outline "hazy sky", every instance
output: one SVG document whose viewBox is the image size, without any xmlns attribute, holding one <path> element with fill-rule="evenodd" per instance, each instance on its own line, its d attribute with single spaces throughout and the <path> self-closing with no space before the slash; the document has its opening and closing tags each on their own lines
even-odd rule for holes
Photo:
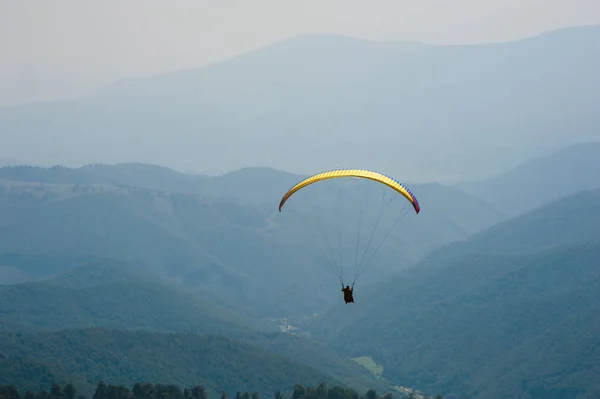
<svg viewBox="0 0 600 399">
<path fill-rule="evenodd" d="M 277 41 L 302 34 L 333 33 L 372 39 L 417 40 L 432 43 L 475 43 L 505 41 L 532 35 L 560 27 L 600 23 L 600 0 L 319 0 L 0 0 L 0 105 L 78 94 L 116 78 L 145 75 L 183 68 L 196 67 Z"/>
</svg>

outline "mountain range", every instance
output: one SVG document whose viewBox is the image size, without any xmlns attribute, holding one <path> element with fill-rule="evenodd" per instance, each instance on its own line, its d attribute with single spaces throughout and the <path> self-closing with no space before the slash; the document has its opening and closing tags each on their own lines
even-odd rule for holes
<svg viewBox="0 0 600 399">
<path fill-rule="evenodd" d="M 311 173 L 335 167 L 355 167 L 376 169 L 418 183 L 435 181 L 449 183 L 485 178 L 532 158 L 545 155 L 571 144 L 600 139 L 597 128 L 600 85 L 596 71 L 600 69 L 600 26 L 563 29 L 508 43 L 461 46 L 444 46 L 399 42 L 377 42 L 334 36 L 308 36 L 291 39 L 202 68 L 173 72 L 147 78 L 119 81 L 85 98 L 0 108 L 0 132 L 6 132 L 0 156 L 45 164 L 81 165 L 99 162 L 116 163 L 130 162 L 157 163 L 177 169 L 220 173 L 256 164 L 299 173 Z"/>
<path fill-rule="evenodd" d="M 596 397 L 600 388 L 591 376 L 599 372 L 595 351 L 600 347 L 600 342 L 595 334 L 599 323 L 600 275 L 600 188 L 567 196 L 486 229 L 464 241 L 444 246 L 390 280 L 357 293 L 357 306 L 351 309 L 340 307 L 313 320 L 309 325 L 313 336 L 351 356 L 370 356 L 384 368 L 383 376 L 393 381 L 409 381 L 427 391 L 477 398 L 508 397 L 547 398 L 553 397 L 586 398 Z"/>
<path fill-rule="evenodd" d="M 562 149 L 545 157 L 533 159 L 503 173 L 486 180 L 461 183 L 454 187 L 478 197 L 502 210 L 503 214 L 513 216 L 517 215 L 575 192 L 600 187 L 600 142 L 591 142 L 570 146 Z"/>
<path fill-rule="evenodd" d="M 600 396 L 598 356 L 600 233 L 599 54 L 600 29 L 593 26 L 561 30 L 511 43 L 471 46 L 436 46 L 417 43 L 373 42 L 333 36 L 312 36 L 293 39 L 204 68 L 118 82 L 87 98 L 0 108 L 1 159 L 0 176 L 0 383 L 16 384 L 21 389 L 37 389 L 55 382 L 72 383 L 88 395 L 99 380 L 128 385 L 140 381 L 205 385 L 213 397 L 221 392 L 256 391 L 265 396 L 296 384 L 345 384 L 360 389 L 404 391 L 408 386 L 449 398 L 590 399 Z M 420 201 L 421 212 L 417 215 L 406 200 L 374 182 L 354 181 L 323 182 L 297 192 L 278 213 L 277 206 L 284 192 L 310 173 L 340 167 L 364 167 L 381 171 L 405 183 Z M 343 304 L 335 267 L 344 267 L 344 282 L 350 284 L 362 251 L 378 254 L 368 259 L 355 288 L 356 304 Z M 23 164 L 26 159 L 63 166 L 42 167 Z M 180 173 L 176 169 L 205 170 L 203 174 Z"/>
<path fill-rule="evenodd" d="M 354 250 L 357 232 L 361 233 L 362 254 L 378 216 L 384 216 L 375 238 L 383 244 L 360 278 L 367 283 L 381 279 L 418 260 L 438 246 L 460 239 L 502 220 L 502 214 L 483 201 L 453 188 L 437 184 L 411 185 L 425 211 L 421 215 L 408 214 L 384 243 L 385 232 L 392 220 L 390 211 L 377 214 L 381 201 L 378 184 L 341 186 L 323 184 L 292 199 L 282 213 L 276 212 L 279 199 L 300 177 L 269 169 L 247 169 L 219 177 L 191 176 L 149 165 L 94 166 L 72 169 L 61 167 L 50 168 L 14 167 L 0 169 L 0 212 L 5 215 L 0 221 L 0 265 L 6 278 L 12 276 L 19 281 L 49 277 L 96 258 L 113 258 L 140 265 L 176 282 L 180 282 L 224 305 L 264 317 L 281 317 L 314 313 L 326 302 L 338 299 L 336 280 L 322 257 L 315 255 L 333 249 L 322 241 L 321 232 L 333 237 L 336 232 L 344 232 L 346 248 Z M 328 212 L 333 210 L 341 217 L 340 225 L 322 230 L 317 223 Z M 411 205 L 399 195 L 395 202 L 408 209 Z M 357 210 L 374 213 L 362 218 Z M 329 207 L 318 206 L 328 200 Z"/>
<path fill-rule="evenodd" d="M 303 177 L 267 168 L 251 168 L 216 177 L 185 175 L 166 168 L 143 164 L 93 165 L 77 168 L 6 167 L 0 169 L 0 260 L 4 285 L 0 287 L 0 328 L 5 336 L 0 352 L 8 366 L 2 379 L 15 379 L 22 388 L 38 386 L 48 380 L 73 381 L 83 390 L 121 369 L 117 382 L 129 384 L 141 378 L 186 384 L 199 377 L 215 392 L 223 384 L 219 373 L 233 373 L 232 386 L 242 388 L 249 377 L 264 381 L 264 394 L 300 378 L 384 389 L 393 385 L 412 386 L 428 392 L 444 392 L 447 397 L 558 397 L 589 398 L 598 392 L 591 376 L 598 372 L 585 354 L 598 345 L 588 333 L 596 328 L 597 266 L 600 256 L 600 184 L 594 184 L 595 150 L 598 144 L 577 145 L 519 166 L 497 178 L 468 185 L 410 184 L 423 206 L 421 214 L 402 220 L 402 228 L 374 262 L 371 275 L 357 286 L 355 305 L 341 304 L 334 277 L 306 248 L 319 245 L 319 235 L 290 234 L 332 204 L 342 216 L 350 218 L 359 200 L 378 200 L 378 195 L 366 195 L 374 185 L 325 185 L 289 203 L 289 217 L 274 210 L 282 193 Z M 292 362 L 278 368 L 297 370 L 280 376 L 267 368 L 249 376 L 231 366 L 218 372 L 209 367 L 187 374 L 176 371 L 188 365 L 167 360 L 183 351 L 201 351 L 213 338 L 222 344 L 213 356 L 229 359 L 243 357 L 250 364 L 265 356 L 266 367 L 279 362 Z M 163 369 L 148 368 L 143 346 L 126 344 L 140 341 L 170 348 Z M 500 191 L 505 187 L 530 194 L 512 210 L 482 193 Z M 574 181 L 547 194 L 548 177 L 559 173 Z M 31 342 L 58 342 L 51 348 L 65 353 L 31 351 Z M 276 267 L 273 258 L 293 258 L 297 267 Z M 121 343 L 112 355 L 103 353 L 106 339 Z M 562 153 L 582 162 L 557 162 Z M 357 231 L 354 222 L 342 226 L 342 230 Z M 402 267 L 384 267 L 392 259 Z M 85 366 L 83 355 L 96 365 Z M 117 356 L 116 364 L 105 356 Z"/>
</svg>

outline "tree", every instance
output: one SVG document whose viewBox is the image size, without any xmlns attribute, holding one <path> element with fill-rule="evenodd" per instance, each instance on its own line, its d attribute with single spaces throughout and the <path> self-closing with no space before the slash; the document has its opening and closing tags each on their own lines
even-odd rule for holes
<svg viewBox="0 0 600 399">
<path fill-rule="evenodd" d="M 168 398 L 173 399 L 183 399 L 183 392 L 182 392 L 180 387 L 176 385 L 171 384 L 166 386 L 165 389 L 166 394 Z"/>
<path fill-rule="evenodd" d="M 143 398 L 145 399 L 147 396 L 144 387 L 140 382 L 136 382 L 133 387 L 132 390 L 134 397 L 139 398 Z"/>
<path fill-rule="evenodd" d="M 63 394 L 62 389 L 59 384 L 53 384 L 51 388 L 50 395 L 50 399 L 61 399 L 63 398 Z"/>
<path fill-rule="evenodd" d="M 328 390 L 328 399 L 345 399 L 346 397 L 346 392 L 344 388 L 337 386 L 334 387 Z"/>
<path fill-rule="evenodd" d="M 107 396 L 107 387 L 105 383 L 101 380 L 98 384 L 95 392 L 93 395 L 93 399 L 108 399 Z"/>
<path fill-rule="evenodd" d="M 108 385 L 106 391 L 106 395 L 108 399 L 123 399 L 128 398 L 131 396 L 131 392 L 129 388 L 123 385 Z"/>
<path fill-rule="evenodd" d="M 197 385 L 191 388 L 191 394 L 194 399 L 207 399 L 207 395 L 206 393 L 203 385 Z"/>
<path fill-rule="evenodd" d="M 316 389 L 316 395 L 318 399 L 327 399 L 328 395 L 328 389 L 326 384 L 322 382 L 322 383 L 319 384 Z"/>
<path fill-rule="evenodd" d="M 304 386 L 299 384 L 295 384 L 293 388 L 293 390 L 292 399 L 298 399 L 302 397 L 306 394 L 306 391 Z"/>
<path fill-rule="evenodd" d="M 16 386 L 12 385 L 0 385 L 0 398 L 2 398 L 13 399 L 11 398 L 19 399 L 21 398 L 20 394 Z"/>
<path fill-rule="evenodd" d="M 76 399 L 76 390 L 72 384 L 66 384 L 63 390 L 65 399 Z"/>
</svg>

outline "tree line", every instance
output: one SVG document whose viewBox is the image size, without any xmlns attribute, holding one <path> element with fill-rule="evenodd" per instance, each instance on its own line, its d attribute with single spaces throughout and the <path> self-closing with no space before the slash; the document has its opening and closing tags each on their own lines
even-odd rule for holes
<svg viewBox="0 0 600 399">
<path fill-rule="evenodd" d="M 182 388 L 176 385 L 169 385 L 146 383 L 135 383 L 132 388 L 122 385 L 113 385 L 100 381 L 97 385 L 94 393 L 91 398 L 78 393 L 76 389 L 72 384 L 61 385 L 54 383 L 49 391 L 41 388 L 38 392 L 28 390 L 21 392 L 15 385 L 0 385 L 0 399 L 209 399 L 208 395 L 203 385 Z M 337 386 L 329 388 L 324 382 L 316 386 L 306 386 L 299 384 L 294 385 L 288 396 L 279 391 L 274 392 L 273 399 L 392 399 L 392 393 L 387 393 L 381 397 L 374 389 L 368 390 L 363 396 L 353 389 Z M 237 392 L 231 397 L 223 390 L 218 399 L 262 399 L 257 392 Z M 403 397 L 407 399 L 444 399 L 441 395 L 435 397 L 426 397 L 418 395 L 413 392 L 410 392 Z"/>
</svg>

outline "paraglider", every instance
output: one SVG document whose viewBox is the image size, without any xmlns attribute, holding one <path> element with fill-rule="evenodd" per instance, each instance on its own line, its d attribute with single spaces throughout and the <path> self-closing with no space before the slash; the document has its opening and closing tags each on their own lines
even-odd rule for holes
<svg viewBox="0 0 600 399">
<path fill-rule="evenodd" d="M 354 303 L 353 292 L 353 288 L 348 287 L 350 286 L 343 287 L 343 283 L 342 285 L 342 290 L 341 290 L 344 294 L 344 300 L 346 304 L 350 303 Z"/>
<path fill-rule="evenodd" d="M 338 170 L 334 170 L 317 174 L 303 180 L 290 189 L 283 197 L 280 202 L 279 211 L 281 212 L 283 206 L 288 199 L 297 191 L 311 184 L 329 179 L 351 177 L 368 179 L 382 183 L 403 195 L 408 200 L 409 200 L 417 214 L 420 212 L 420 207 L 416 198 L 408 188 L 399 182 L 389 177 L 379 173 L 371 171 L 359 169 L 342 169 Z"/>
<path fill-rule="evenodd" d="M 377 172 L 360 169 L 340 169 L 319 173 L 304 179 L 288 190 L 283 196 L 279 205 L 279 212 L 281 212 L 283 207 L 293 194 L 306 187 L 315 183 L 331 179 L 348 178 L 357 178 L 370 180 L 384 185 L 390 188 L 404 197 L 412 206 L 417 215 L 420 211 L 420 205 L 415 196 L 407 186 L 390 177 Z M 337 271 L 342 287 L 342 291 L 344 294 L 344 300 L 346 303 L 354 303 L 353 293 L 354 291 L 354 285 L 360 273 L 360 269 L 364 263 L 365 255 L 370 246 L 374 231 L 379 223 L 383 209 L 384 202 L 382 197 L 382 206 L 373 231 L 371 234 L 367 247 L 360 262 L 356 262 L 355 267 L 354 278 L 351 286 L 347 285 L 344 288 L 343 275 L 341 271 Z M 402 215 L 398 215 L 396 220 L 375 251 L 368 259 L 367 262 L 374 256 L 397 223 L 408 211 Z M 358 241 L 356 247 L 358 252 Z M 393 201 L 392 197 L 389 202 Z"/>
</svg>

